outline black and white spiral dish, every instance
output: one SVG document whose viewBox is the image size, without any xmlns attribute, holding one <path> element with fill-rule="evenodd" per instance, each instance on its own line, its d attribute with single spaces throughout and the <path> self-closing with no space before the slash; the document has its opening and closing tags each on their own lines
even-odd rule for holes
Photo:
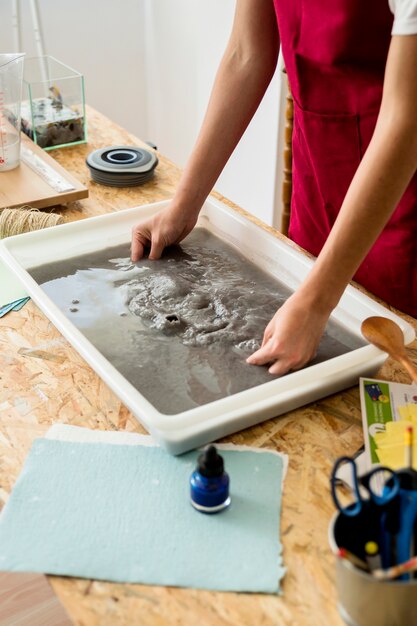
<svg viewBox="0 0 417 626">
<path fill-rule="evenodd" d="M 141 185 L 151 179 L 154 173 L 155 168 L 158 163 L 158 158 L 154 153 L 139 147 L 131 146 L 110 146 L 93 151 L 87 156 L 86 163 L 90 170 L 92 179 L 96 182 L 105 185 L 119 187 L 124 187 Z"/>
</svg>

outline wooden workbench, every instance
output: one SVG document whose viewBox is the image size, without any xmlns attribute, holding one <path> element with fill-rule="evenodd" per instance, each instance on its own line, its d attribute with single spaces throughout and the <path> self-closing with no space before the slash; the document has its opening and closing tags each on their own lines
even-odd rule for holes
<svg viewBox="0 0 417 626">
<path fill-rule="evenodd" d="M 232 626 L 338 626 L 343 623 L 337 613 L 333 558 L 327 544 L 327 527 L 334 510 L 329 491 L 329 477 L 333 462 L 340 455 L 353 453 L 363 444 L 358 387 L 355 387 L 228 437 L 226 441 L 282 451 L 289 455 L 289 467 L 284 490 L 281 532 L 287 573 L 283 582 L 283 596 L 242 594 L 97 582 L 81 579 L 50 577 L 50 582 L 77 626 L 117 626 L 137 624 L 141 626 L 219 626 L 225 624 Z M 5 503 L 34 439 L 43 435 L 50 425 L 57 422 L 108 430 L 122 429 L 145 432 L 119 400 L 66 341 L 34 303 L 30 303 L 17 313 L 13 312 L 0 319 L 0 507 Z M 162 156 L 153 181 L 137 188 L 116 189 L 92 183 L 84 159 L 91 150 L 108 145 L 140 143 L 137 139 L 94 110 L 88 109 L 89 140 L 87 145 L 58 150 L 49 153 L 90 189 L 89 198 L 69 205 L 61 210 L 67 222 L 172 197 L 179 175 L 179 169 Z M 382 378 L 409 383 L 409 377 L 393 361 L 387 361 L 380 373 Z M 417 364 L 417 343 L 413 342 L 408 352 Z M 416 320 L 403 316 L 416 327 Z"/>
</svg>

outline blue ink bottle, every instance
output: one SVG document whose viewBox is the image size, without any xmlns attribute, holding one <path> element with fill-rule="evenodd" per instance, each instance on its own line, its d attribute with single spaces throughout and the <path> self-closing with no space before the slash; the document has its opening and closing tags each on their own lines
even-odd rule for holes
<svg viewBox="0 0 417 626">
<path fill-rule="evenodd" d="M 223 458 L 218 454 L 215 446 L 211 445 L 198 457 L 197 466 L 190 478 L 190 484 L 191 504 L 198 511 L 206 513 L 214 513 L 222 511 L 230 505 L 231 499 L 229 495 L 229 476 L 224 470 L 224 465 Z"/>
</svg>

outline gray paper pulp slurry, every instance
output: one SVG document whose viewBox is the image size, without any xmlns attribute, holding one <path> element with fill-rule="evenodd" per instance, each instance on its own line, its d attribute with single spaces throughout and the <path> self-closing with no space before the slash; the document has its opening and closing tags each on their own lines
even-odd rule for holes
<svg viewBox="0 0 417 626">
<path fill-rule="evenodd" d="M 136 264 L 130 263 L 130 244 L 119 246 L 31 269 L 30 273 L 67 317 L 140 393 L 161 413 L 175 414 L 268 382 L 273 378 L 266 367 L 251 366 L 245 363 L 245 358 L 260 346 L 264 330 L 270 319 L 291 293 L 288 288 L 258 268 L 227 244 L 204 229 L 197 228 L 178 246 L 167 249 L 159 261 L 142 260 Z M 330 322 L 313 363 L 321 362 L 362 346 L 364 342 L 333 322 Z"/>
</svg>

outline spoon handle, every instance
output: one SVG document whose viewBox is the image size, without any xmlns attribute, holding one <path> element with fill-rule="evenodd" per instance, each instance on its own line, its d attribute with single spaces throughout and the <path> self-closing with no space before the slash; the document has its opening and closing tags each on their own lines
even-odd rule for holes
<svg viewBox="0 0 417 626">
<path fill-rule="evenodd" d="M 408 356 L 404 355 L 399 357 L 399 360 L 411 377 L 413 381 L 417 384 L 417 369 L 409 358 Z"/>
</svg>

